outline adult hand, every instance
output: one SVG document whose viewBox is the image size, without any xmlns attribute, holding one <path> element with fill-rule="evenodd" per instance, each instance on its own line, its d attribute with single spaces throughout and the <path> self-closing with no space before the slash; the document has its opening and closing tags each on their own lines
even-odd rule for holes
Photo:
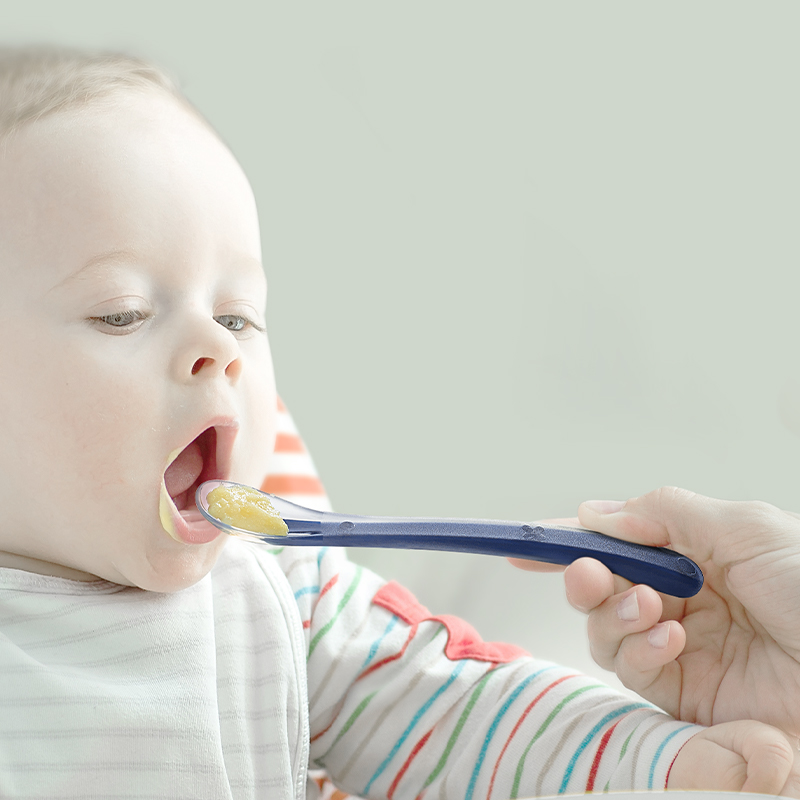
<svg viewBox="0 0 800 800">
<path fill-rule="evenodd" d="M 721 501 L 669 486 L 623 503 L 606 501 L 582 503 L 577 516 L 581 526 L 626 540 L 673 549 L 697 561 L 705 576 L 704 588 L 693 598 L 681 599 L 658 593 L 643 584 L 635 586 L 592 559 L 579 559 L 565 570 L 565 584 L 570 604 L 589 615 L 588 631 L 593 656 L 600 666 L 616 672 L 623 684 L 680 719 L 706 725 L 742 719 L 754 719 L 775 726 L 794 736 L 800 735 L 800 518 L 766 503 Z M 520 568 L 539 569 L 539 565 L 513 560 Z"/>
</svg>

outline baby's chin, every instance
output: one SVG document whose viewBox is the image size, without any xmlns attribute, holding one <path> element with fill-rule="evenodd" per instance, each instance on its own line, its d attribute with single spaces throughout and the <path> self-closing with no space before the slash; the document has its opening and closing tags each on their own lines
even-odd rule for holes
<svg viewBox="0 0 800 800">
<path fill-rule="evenodd" d="M 229 537 L 223 536 L 207 544 L 190 545 L 173 542 L 163 530 L 160 534 L 166 538 L 167 544 L 119 553 L 105 563 L 84 563 L 81 568 L 101 579 L 122 585 L 160 593 L 174 593 L 190 587 L 202 580 L 213 568 Z"/>
</svg>

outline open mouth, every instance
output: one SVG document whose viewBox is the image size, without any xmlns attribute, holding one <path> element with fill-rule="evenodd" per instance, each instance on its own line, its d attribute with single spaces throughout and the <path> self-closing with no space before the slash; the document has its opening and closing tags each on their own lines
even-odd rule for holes
<svg viewBox="0 0 800 800">
<path fill-rule="evenodd" d="M 168 494 L 178 511 L 182 512 L 189 508 L 194 508 L 194 491 L 204 481 L 218 478 L 216 467 L 217 437 L 216 428 L 212 427 L 205 430 L 180 452 L 164 472 L 164 483 Z"/>
<path fill-rule="evenodd" d="M 211 541 L 220 535 L 220 531 L 203 518 L 195 504 L 195 493 L 199 485 L 209 480 L 229 478 L 231 449 L 236 432 L 236 426 L 209 426 L 183 449 L 172 454 L 162 479 L 160 506 L 160 516 L 163 528 L 177 541 L 188 544 L 198 544 Z"/>
</svg>

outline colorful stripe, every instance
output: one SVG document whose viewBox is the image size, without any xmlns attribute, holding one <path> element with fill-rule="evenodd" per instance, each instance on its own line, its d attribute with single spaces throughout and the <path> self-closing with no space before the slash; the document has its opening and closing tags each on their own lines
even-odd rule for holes
<svg viewBox="0 0 800 800">
<path fill-rule="evenodd" d="M 324 636 L 329 632 L 334 625 L 342 611 L 345 607 L 352 597 L 361 579 L 363 571 L 361 567 L 357 567 L 354 577 L 346 592 L 340 601 L 334 614 L 330 620 L 322 627 L 314 637 L 310 644 L 307 658 L 310 659 L 315 649 Z"/>
<path fill-rule="evenodd" d="M 385 770 L 421 718 L 441 695 L 452 684 L 468 662 L 464 660 L 457 663 L 455 668 L 446 682 L 436 690 L 418 710 L 405 730 L 396 742 L 387 756 L 369 780 L 363 790 L 363 794 L 368 794 L 371 787 L 374 782 Z"/>
<path fill-rule="evenodd" d="M 668 742 L 678 734 L 693 726 L 691 724 L 687 724 L 669 734 L 666 738 L 662 740 L 657 749 L 651 764 L 648 777 L 648 789 L 652 789 L 656 765 Z"/>
<path fill-rule="evenodd" d="M 314 495 L 325 496 L 325 491 L 322 483 L 316 476 L 283 474 L 270 474 L 260 487 L 262 491 L 284 497 L 291 494 Z"/>
<path fill-rule="evenodd" d="M 423 789 L 428 787 L 436 778 L 443 768 L 446 763 L 453 748 L 467 720 L 483 690 L 495 670 L 490 669 L 473 692 L 452 733 L 448 740 L 445 749 L 436 766 L 426 780 Z"/>
<path fill-rule="evenodd" d="M 314 761 L 322 766 L 324 760 L 340 740 L 347 733 L 354 723 L 367 707 L 377 693 L 377 690 L 363 699 L 347 720 L 344 725 L 335 738 L 334 741 L 324 754 Z M 311 739 L 312 742 L 319 738 L 332 726 L 333 722 L 324 730 Z"/>
<path fill-rule="evenodd" d="M 601 719 L 590 731 L 585 737 L 574 753 L 568 765 L 562 780 L 558 793 L 562 794 L 566 792 L 566 788 L 572 775 L 576 763 L 585 750 L 589 743 L 610 721 L 630 712 L 630 711 L 645 707 L 641 704 L 637 703 L 633 703 L 614 710 Z"/>
<path fill-rule="evenodd" d="M 490 800 L 491 795 L 501 761 L 513 738 L 516 734 L 531 710 L 549 692 L 554 688 L 570 678 L 581 677 L 577 674 L 563 676 L 549 685 L 534 698 L 525 709 L 507 738 L 497 759 L 492 774 L 487 794 L 487 800 Z"/>
<path fill-rule="evenodd" d="M 566 696 L 553 710 L 538 730 L 526 747 L 518 762 L 513 783 L 511 798 L 517 797 L 526 758 L 533 745 L 547 729 L 552 722 L 569 702 L 587 691 L 596 688 L 606 688 L 601 684 L 591 684 L 575 691 Z"/>
<path fill-rule="evenodd" d="M 492 722 L 484 740 L 479 756 L 473 769 L 465 798 L 465 800 L 472 800 L 478 775 L 485 759 L 488 749 L 501 720 L 514 702 L 528 684 L 543 673 L 556 668 L 556 665 L 551 665 L 535 672 L 522 681 L 519 685 L 512 693 L 503 705 Z"/>
<path fill-rule="evenodd" d="M 593 791 L 596 778 L 603 755 L 614 731 L 620 722 L 617 721 L 606 731 L 601 740 L 591 766 L 585 790 L 588 794 Z"/>
<path fill-rule="evenodd" d="M 383 633 L 374 641 L 366 658 L 361 668 L 363 670 L 367 667 L 376 654 L 381 644 L 398 622 L 398 617 L 392 616 Z"/>
<path fill-rule="evenodd" d="M 299 435 L 282 432 L 277 433 L 274 449 L 274 453 L 305 453 L 306 449 Z"/>
<path fill-rule="evenodd" d="M 356 681 L 361 680 L 387 664 L 400 659 L 405 653 L 409 645 L 414 638 L 419 627 L 415 625 L 410 628 L 406 639 L 401 649 L 397 652 L 389 656 L 385 657 L 363 671 L 357 676 Z"/>
<path fill-rule="evenodd" d="M 403 765 L 393 781 L 387 793 L 387 800 L 392 800 L 395 791 L 400 781 L 405 774 L 413 760 L 426 744 L 433 732 L 433 727 L 420 739 L 414 747 Z"/>
</svg>

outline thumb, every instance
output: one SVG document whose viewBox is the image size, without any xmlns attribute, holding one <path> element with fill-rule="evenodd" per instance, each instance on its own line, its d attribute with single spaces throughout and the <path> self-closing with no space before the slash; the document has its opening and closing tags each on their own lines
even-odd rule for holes
<svg viewBox="0 0 800 800">
<path fill-rule="evenodd" d="M 664 487 L 622 503 L 610 501 L 590 501 L 580 504 L 578 518 L 583 526 L 615 537 L 648 545 L 669 547 L 699 562 L 713 561 L 721 567 L 791 544 L 796 547 L 800 522 L 792 515 L 766 503 L 755 501 L 731 501 L 719 500 L 674 487 Z"/>
</svg>

